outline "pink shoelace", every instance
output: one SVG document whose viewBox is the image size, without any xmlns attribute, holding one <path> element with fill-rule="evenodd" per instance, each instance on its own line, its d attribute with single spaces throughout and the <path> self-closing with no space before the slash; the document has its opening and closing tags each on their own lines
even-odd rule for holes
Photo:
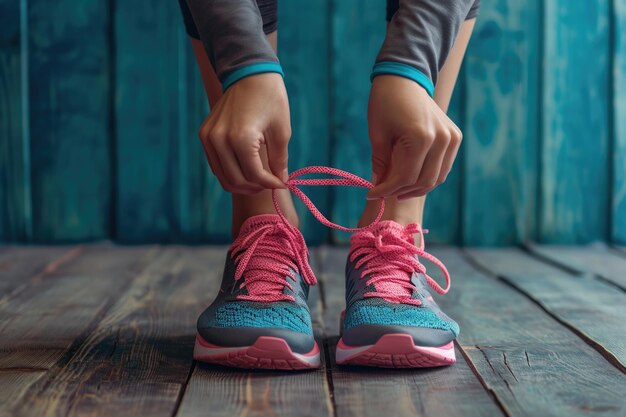
<svg viewBox="0 0 626 417">
<path fill-rule="evenodd" d="M 235 280 L 242 279 L 245 272 L 245 280 L 242 286 L 247 288 L 248 295 L 238 295 L 239 299 L 264 302 L 283 301 L 293 301 L 294 297 L 283 292 L 285 287 L 295 291 L 285 277 L 295 278 L 296 271 L 300 271 L 302 277 L 307 284 L 314 285 L 317 281 L 308 261 L 308 251 L 303 236 L 297 228 L 289 223 L 281 209 L 273 189 L 273 203 L 281 221 L 277 222 L 274 215 L 256 216 L 255 222 L 240 234 L 231 246 L 230 250 L 236 264 Z M 353 242 L 354 251 L 351 256 L 358 250 L 363 257 L 359 262 L 366 258 L 372 262 L 368 270 L 375 282 L 382 282 L 386 276 L 389 282 L 376 287 L 381 289 L 375 295 L 397 302 L 406 302 L 406 291 L 412 286 L 406 276 L 408 269 L 422 272 L 426 269 L 416 260 L 415 255 L 423 256 L 442 268 L 446 277 L 447 286 L 444 291 L 431 277 L 427 276 L 428 284 L 442 294 L 447 292 L 450 284 L 449 275 L 442 262 L 433 256 L 424 252 L 423 239 L 420 249 L 411 244 L 395 243 L 391 249 L 382 248 L 382 241 L 376 246 L 377 239 L 371 231 L 379 222 L 384 211 L 384 200 L 381 200 L 380 210 L 375 220 L 368 226 L 361 228 L 348 228 L 329 221 L 298 186 L 351 186 L 372 189 L 372 183 L 351 173 L 330 167 L 313 166 L 300 169 L 291 173 L 286 184 L 289 190 L 301 200 L 318 221 L 328 227 L 349 232 L 357 232 L 352 239 L 359 238 Z M 339 178 L 305 179 L 298 178 L 309 174 L 321 174 L 332 175 Z M 383 268 L 380 259 L 393 260 L 394 267 Z M 406 230 L 415 230 L 422 232 L 417 225 L 409 225 Z M 392 293 L 400 288 L 404 291 L 402 296 Z M 375 258 L 379 252 L 383 254 L 377 262 Z M 415 304 L 416 299 L 408 302 Z"/>
<path fill-rule="evenodd" d="M 414 287 L 410 280 L 414 272 L 423 273 L 430 287 L 440 294 L 446 294 L 450 287 L 450 276 L 444 264 L 438 258 L 424 251 L 424 241 L 423 236 L 427 231 L 420 228 L 419 224 L 410 224 L 404 227 L 396 223 L 386 222 L 381 222 L 376 230 L 366 230 L 358 232 L 351 237 L 352 251 L 349 258 L 353 263 L 356 259 L 355 267 L 359 268 L 365 264 L 368 266 L 361 272 L 363 278 L 367 276 L 367 285 L 374 284 L 376 291 L 364 293 L 364 297 L 379 297 L 393 303 L 420 305 L 421 301 L 413 296 Z M 419 262 L 418 255 L 430 261 L 440 268 L 444 275 L 447 287 L 442 288 L 435 280 L 426 273 L 426 267 Z M 420 246 L 415 246 L 413 236 L 421 233 Z"/>
</svg>

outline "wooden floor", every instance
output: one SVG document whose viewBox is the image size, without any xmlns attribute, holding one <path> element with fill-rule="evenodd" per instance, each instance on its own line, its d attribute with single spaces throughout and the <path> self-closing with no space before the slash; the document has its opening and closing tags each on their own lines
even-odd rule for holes
<svg viewBox="0 0 626 417">
<path fill-rule="evenodd" d="M 101 245 L 70 247 L 0 248 L 0 416 L 9 416 L 299 416 L 534 416 L 626 416 L 626 249 L 597 246 L 582 248 L 531 246 L 521 249 L 480 249 L 436 248 L 431 251 L 446 262 L 454 280 L 450 294 L 436 298 L 445 311 L 459 322 L 461 330 L 457 346 L 458 363 L 448 368 L 401 371 L 343 367 L 334 365 L 334 350 L 338 335 L 338 317 L 343 305 L 343 266 L 347 248 L 321 247 L 311 254 L 320 284 L 312 291 L 311 304 L 318 341 L 324 352 L 322 369 L 307 373 L 249 372 L 196 363 L 191 359 L 196 318 L 217 291 L 225 252 L 224 247 L 121 247 Z"/>
</svg>

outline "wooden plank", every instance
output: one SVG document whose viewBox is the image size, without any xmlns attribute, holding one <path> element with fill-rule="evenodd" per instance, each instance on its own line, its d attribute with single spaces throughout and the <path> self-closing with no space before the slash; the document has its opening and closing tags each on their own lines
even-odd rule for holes
<svg viewBox="0 0 626 417">
<path fill-rule="evenodd" d="M 555 318 L 567 326 L 589 344 L 595 348 L 617 367 L 626 373 L 626 345 L 623 334 L 624 324 L 626 317 L 626 294 L 591 276 L 576 276 L 566 273 L 562 270 L 533 258 L 519 249 L 482 249 L 480 250 L 469 250 L 472 259 L 484 269 L 508 282 L 529 297 Z"/>
<path fill-rule="evenodd" d="M 48 368 L 64 365 L 65 356 L 90 333 L 92 329 L 134 276 L 157 251 L 153 249 L 141 248 L 132 248 L 88 247 L 81 255 L 47 270 L 44 274 L 37 274 L 29 279 L 20 291 L 13 291 L 0 299 L 0 328 L 3 336 L 0 342 L 0 368 L 31 367 L 34 360 L 37 368 Z"/>
<path fill-rule="evenodd" d="M 513 416 L 541 415 L 546 416 L 581 416 L 600 415 L 622 416 L 626 410 L 626 399 L 623 394 L 624 375 L 595 350 L 583 342 L 575 335 L 544 312 L 540 307 L 509 286 L 495 279 L 488 277 L 470 265 L 457 248 L 438 248 L 431 252 L 444 261 L 452 275 L 452 289 L 446 296 L 436 298 L 444 311 L 460 323 L 461 331 L 458 341 L 471 365 L 479 375 L 483 383 L 493 393 L 508 415 Z M 431 268 L 431 273 L 437 278 L 436 268 Z"/>
<path fill-rule="evenodd" d="M 180 138 L 179 103 L 180 97 L 179 82 L 184 83 L 184 74 L 179 73 L 179 59 L 182 59 L 180 37 L 183 30 L 177 2 L 166 0 L 153 1 L 144 0 L 133 2 L 116 2 L 114 7 L 115 17 L 116 70 L 115 85 L 115 127 L 117 168 L 116 181 L 116 237 L 123 242 L 167 242 L 177 238 L 179 227 L 177 223 L 179 202 L 177 189 L 179 162 L 177 142 Z"/>
<path fill-rule="evenodd" d="M 385 2 L 380 0 L 346 0 L 333 1 L 331 11 L 331 54 L 332 58 L 331 77 L 331 108 L 332 158 L 331 163 L 333 167 L 345 170 L 368 179 L 371 178 L 371 147 L 368 139 L 367 106 L 370 88 L 370 74 L 376 56 L 385 36 Z M 332 187 L 332 220 L 343 225 L 356 225 L 366 201 L 365 190 L 339 187 Z M 348 241 L 347 233 L 333 231 L 333 239 L 339 241 Z"/>
<path fill-rule="evenodd" d="M 219 289 L 219 271 L 213 267 L 222 264 L 224 250 L 220 249 L 197 249 L 171 247 L 163 250 L 155 260 L 133 280 L 127 291 L 117 297 L 114 304 L 81 345 L 65 367 L 50 377 L 45 387 L 36 387 L 14 411 L 16 415 L 29 415 L 43 413 L 54 415 L 77 414 L 170 416 L 176 411 L 177 404 L 192 367 L 195 320 L 206 302 L 206 297 Z"/>
<path fill-rule="evenodd" d="M 0 299 L 28 284 L 30 278 L 36 275 L 42 277 L 54 271 L 61 265 L 79 255 L 82 249 L 75 247 L 8 247 L 0 249 Z"/>
<path fill-rule="evenodd" d="M 594 274 L 609 282 L 614 284 L 624 290 L 626 290 L 626 258 L 614 253 L 603 244 L 597 243 L 591 245 L 580 247 L 528 244 L 527 246 L 531 252 L 546 260 L 559 265 L 563 268 L 578 274 Z"/>
<path fill-rule="evenodd" d="M 293 134 L 289 150 L 289 166 L 291 171 L 307 166 L 316 165 L 328 166 L 330 162 L 330 148 L 331 144 L 330 131 L 330 73 L 329 68 L 331 64 L 330 51 L 330 0 L 317 1 L 291 0 L 279 4 L 278 12 L 278 52 L 285 74 L 285 83 L 289 96 L 290 110 Z M 318 244 L 327 240 L 329 229 L 321 226 L 298 199 L 296 206 L 300 219 L 300 227 L 309 244 Z M 330 215 L 331 190 L 325 187 L 308 187 L 306 192 L 323 212 Z"/>
<path fill-rule="evenodd" d="M 0 0 L 0 139 L 0 190 L 0 241 L 10 242 L 27 241 L 31 234 L 30 182 L 30 163 L 28 127 L 28 119 L 27 64 L 26 19 L 22 18 L 25 11 L 22 6 L 26 3 L 13 0 Z"/>
<path fill-rule="evenodd" d="M 215 417 L 236 415 L 257 416 L 291 416 L 295 415 L 328 416 L 333 415 L 329 387 L 327 383 L 325 358 L 322 351 L 322 369 L 303 372 L 253 372 L 228 368 L 202 363 L 196 363 L 188 383 L 177 414 L 178 417 L 205 416 L 208 409 Z M 321 302 L 318 287 L 312 287 L 309 300 L 316 336 L 321 336 L 320 321 L 320 313 Z M 219 289 L 219 282 L 215 279 L 211 294 Z M 312 266 L 316 257 L 312 253 Z M 319 339 L 320 349 L 325 348 Z"/>
<path fill-rule="evenodd" d="M 536 162 L 537 142 L 538 53 L 539 34 L 536 27 L 541 20 L 538 0 L 527 2 L 508 0 L 483 4 L 469 46 L 466 61 L 466 109 L 464 166 L 463 243 L 471 245 L 496 245 L 509 244 L 525 240 L 532 235 L 536 206 L 535 192 L 537 166 Z"/>
<path fill-rule="evenodd" d="M 58 242 L 101 239 L 109 235 L 109 221 L 111 174 L 109 152 L 110 121 L 109 72 L 109 16 L 107 3 L 96 0 L 85 0 L 79 8 L 72 0 L 51 2 L 44 0 L 30 0 L 28 4 L 28 32 L 30 137 L 34 138 L 30 147 L 32 166 L 33 239 L 37 242 Z"/>
<path fill-rule="evenodd" d="M 45 370 L 35 371 L 26 371 L 17 369 L 19 370 L 0 371 L 0 417 L 12 417 L 12 414 L 8 411 L 18 403 L 20 402 L 28 387 L 34 384 L 45 375 Z"/>
<path fill-rule="evenodd" d="M 626 173 L 626 131 L 626 3 L 619 1 L 612 2 L 613 10 L 614 50 L 610 52 L 614 54 L 613 66 L 613 99 L 614 111 L 613 120 L 614 124 L 613 131 L 613 156 L 612 165 L 613 169 L 612 188 L 612 227 L 611 236 L 613 241 L 622 244 L 626 244 Z"/>
<path fill-rule="evenodd" d="M 609 73 L 609 0 L 602 0 L 577 4 L 576 8 L 567 0 L 546 1 L 545 13 L 544 56 L 549 65 L 543 65 L 543 78 L 541 175 L 539 218 L 540 240 L 546 243 L 586 243 L 608 237 L 608 191 L 609 100 L 608 81 Z"/>
<path fill-rule="evenodd" d="M 325 248 L 320 252 L 322 268 L 318 276 L 322 282 L 325 304 L 325 311 L 324 315 L 328 340 L 328 347 L 332 363 L 331 372 L 335 404 L 338 416 L 379 416 L 383 415 L 404 416 L 492 416 L 503 415 L 501 410 L 476 378 L 461 352 L 457 349 L 458 362 L 453 366 L 439 369 L 399 370 L 369 369 L 368 368 L 337 366 L 334 360 L 334 355 L 339 333 L 339 315 L 344 306 L 344 269 L 347 252 L 345 248 Z"/>
</svg>

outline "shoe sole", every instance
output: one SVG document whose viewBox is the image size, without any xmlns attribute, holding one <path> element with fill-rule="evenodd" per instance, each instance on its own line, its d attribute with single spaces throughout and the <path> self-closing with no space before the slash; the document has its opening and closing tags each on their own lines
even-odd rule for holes
<svg viewBox="0 0 626 417">
<path fill-rule="evenodd" d="M 456 362 L 454 343 L 450 342 L 440 347 L 432 347 L 418 346 L 414 344 L 412 336 L 408 334 L 389 334 L 382 336 L 374 345 L 358 346 L 350 346 L 345 344 L 340 337 L 337 347 L 335 359 L 337 364 L 344 365 L 354 365 L 392 368 L 414 368 L 448 366 Z"/>
<path fill-rule="evenodd" d="M 203 339 L 200 335 L 196 336 L 193 358 L 199 361 L 219 364 L 225 366 L 250 369 L 300 370 L 319 368 L 320 364 L 320 351 L 316 342 L 310 352 L 303 354 L 293 352 L 287 342 L 281 338 L 265 336 L 259 337 L 253 345 L 241 347 L 223 347 L 212 344 Z"/>
</svg>

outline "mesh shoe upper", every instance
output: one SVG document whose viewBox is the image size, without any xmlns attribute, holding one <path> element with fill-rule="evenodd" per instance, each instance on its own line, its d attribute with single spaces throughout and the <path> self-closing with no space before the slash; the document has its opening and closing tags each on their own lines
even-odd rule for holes
<svg viewBox="0 0 626 417">
<path fill-rule="evenodd" d="M 198 318 L 198 333 L 208 342 L 223 347 L 252 345 L 259 336 L 279 337 L 285 339 L 294 352 L 303 353 L 310 351 L 314 345 L 314 341 L 310 315 L 306 302 L 308 295 L 309 285 L 298 271 L 293 270 L 294 262 L 286 270 L 284 265 L 278 265 L 270 270 L 260 270 L 252 271 L 255 275 L 254 286 L 246 281 L 246 275 L 251 271 L 244 269 L 237 279 L 238 264 L 236 259 L 241 259 L 241 252 L 264 245 L 262 241 L 253 246 L 236 247 L 240 252 L 234 254 L 232 248 L 227 255 L 221 287 L 216 299 Z M 258 232 L 260 227 L 270 227 L 268 233 L 259 239 L 265 239 L 273 233 L 281 234 L 282 222 L 278 216 L 266 215 L 251 217 L 242 227 L 240 237 L 252 231 Z M 256 252 L 253 265 L 271 265 L 283 260 L 283 256 L 275 256 L 270 252 Z M 285 243 L 280 247 L 286 256 L 290 255 L 291 247 Z M 276 276 L 276 272 L 286 271 L 281 283 Z M 269 285 L 263 282 L 263 273 L 267 273 Z M 270 228 L 277 224 L 276 230 Z"/>
<path fill-rule="evenodd" d="M 425 268 L 418 262 L 413 262 L 407 267 L 403 262 L 423 252 L 423 248 L 416 248 L 415 253 L 409 252 L 399 259 L 396 254 L 413 246 L 412 228 L 404 227 L 394 222 L 384 221 L 370 231 L 367 238 L 355 235 L 358 239 L 352 239 L 352 256 L 348 260 L 346 267 L 346 307 L 342 338 L 347 345 L 373 344 L 383 335 L 391 333 L 405 333 L 413 335 L 415 345 L 428 346 L 440 346 L 453 340 L 459 333 L 459 325 L 442 312 L 429 293 L 433 280 L 425 274 Z M 372 267 L 370 262 L 377 262 L 378 266 Z M 439 287 L 439 292 L 447 291 Z"/>
</svg>

